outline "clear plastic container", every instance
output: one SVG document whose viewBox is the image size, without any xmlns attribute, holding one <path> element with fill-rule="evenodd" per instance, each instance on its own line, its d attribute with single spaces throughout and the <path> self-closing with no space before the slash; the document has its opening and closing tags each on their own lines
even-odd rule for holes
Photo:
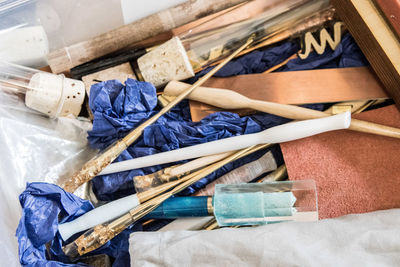
<svg viewBox="0 0 400 267">
<path fill-rule="evenodd" d="M 214 205 L 214 213 L 219 226 L 246 225 L 259 225 L 277 222 L 290 221 L 314 221 L 318 220 L 318 214 L 316 184 L 314 180 L 301 180 L 299 181 L 288 181 L 248 184 L 218 184 L 215 186 Z"/>
<path fill-rule="evenodd" d="M 67 78 L 62 75 L 57 75 L 22 66 L 4 61 L 0 61 L 0 90 L 9 93 L 19 95 L 24 98 L 25 105 L 30 108 L 45 114 L 50 117 L 55 117 L 72 115 L 76 117 L 80 113 L 85 94 L 84 82 Z"/>
<path fill-rule="evenodd" d="M 47 57 L 48 53 L 57 49 L 77 43 L 91 38 L 142 18 L 185 1 L 181 0 L 160 1 L 154 0 L 144 1 L 120 0 L 36 0 L 13 1 L 0 1 L 0 59 L 7 61 L 32 67 L 43 67 L 47 65 Z"/>
<path fill-rule="evenodd" d="M 137 77 L 143 77 L 143 80 L 153 83 L 156 87 L 160 87 L 173 80 L 183 80 L 194 76 L 194 73 L 211 65 L 218 62 L 231 54 L 247 41 L 251 37 L 255 38 L 254 45 L 261 43 L 273 44 L 298 34 L 303 31 L 325 22 L 324 18 L 330 18 L 324 15 L 329 8 L 329 0 L 284 0 L 277 4 L 265 6 L 266 11 L 257 16 L 230 24 L 200 32 L 194 29 L 188 31 L 177 36 L 157 47 L 153 49 L 148 53 L 140 57 L 137 61 L 138 69 Z"/>
<path fill-rule="evenodd" d="M 257 17 L 219 28 L 203 32 L 192 34 L 182 34 L 181 39 L 183 45 L 188 54 L 193 69 L 196 70 L 203 68 L 208 65 L 225 57 L 230 54 L 243 44 L 251 35 L 255 35 L 257 40 L 261 40 L 272 36 L 277 33 L 292 27 L 308 17 L 329 7 L 329 1 L 325 0 L 285 0 L 276 5 L 266 6 L 266 11 Z"/>
</svg>

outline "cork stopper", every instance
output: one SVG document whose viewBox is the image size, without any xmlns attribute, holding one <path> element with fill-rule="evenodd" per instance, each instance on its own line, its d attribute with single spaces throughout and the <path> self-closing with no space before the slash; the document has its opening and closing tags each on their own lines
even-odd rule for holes
<svg viewBox="0 0 400 267">
<path fill-rule="evenodd" d="M 194 72 L 186 52 L 179 38 L 175 37 L 139 58 L 137 62 L 140 71 L 145 81 L 153 83 L 155 87 L 161 86 L 172 80 L 183 80 L 194 76 Z"/>
<path fill-rule="evenodd" d="M 61 109 L 58 116 L 67 116 L 71 114 L 76 118 L 80 113 L 85 96 L 85 84 L 81 81 L 67 78 L 63 78 L 63 100 L 60 100 L 60 104 Z"/>
<path fill-rule="evenodd" d="M 81 109 L 85 94 L 85 88 L 83 82 L 67 78 L 62 75 L 55 75 L 50 73 L 40 72 L 32 76 L 25 97 L 25 104 L 29 107 L 53 118 L 61 116 L 65 116 L 72 115 L 77 117 Z"/>
</svg>

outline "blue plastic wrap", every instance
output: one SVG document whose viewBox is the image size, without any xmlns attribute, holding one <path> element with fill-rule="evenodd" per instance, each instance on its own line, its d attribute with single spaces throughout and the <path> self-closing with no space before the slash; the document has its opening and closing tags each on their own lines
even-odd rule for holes
<svg viewBox="0 0 400 267">
<path fill-rule="evenodd" d="M 162 117 L 154 124 L 146 128 L 141 138 L 118 157 L 116 161 L 124 160 L 202 143 L 242 134 L 253 133 L 289 121 L 286 119 L 271 115 L 257 115 L 240 118 L 237 114 L 224 112 L 211 115 L 200 122 L 191 122 L 187 102 L 180 105 L 171 112 Z M 118 81 L 108 81 L 94 85 L 91 89 L 90 105 L 94 113 L 93 130 L 89 132 L 89 143 L 98 148 L 103 149 L 118 139 L 124 136 L 137 125 L 154 113 L 156 100 L 156 92 L 154 87 L 149 83 L 128 79 L 125 87 Z M 162 165 L 96 177 L 93 181 L 94 192 L 100 200 L 110 200 L 134 193 L 132 177 L 154 172 L 168 165 Z M 190 193 L 194 192 L 195 186 L 188 189 Z M 200 184 L 209 183 L 211 179 L 207 179 Z M 140 105 L 140 102 L 152 104 Z M 253 155 L 249 159 L 255 159 Z"/>
<path fill-rule="evenodd" d="M 286 65 L 278 69 L 278 71 L 289 71 L 332 68 L 356 67 L 365 66 L 369 64 L 362 52 L 355 42 L 351 35 L 347 33 L 343 35 L 341 42 L 333 52 L 328 46 L 322 55 L 313 52 L 304 60 L 298 58 L 290 60 Z M 297 43 L 285 42 L 277 46 L 261 51 L 255 51 L 243 56 L 236 60 L 230 62 L 213 76 L 221 77 L 225 77 L 237 75 L 257 73 L 261 73 L 283 61 L 301 49 Z M 198 73 L 194 78 L 189 79 L 189 82 L 194 83 L 197 79 L 205 74 L 213 68 L 208 68 Z"/>
<path fill-rule="evenodd" d="M 67 264 L 71 261 L 66 257 L 62 251 L 63 242 L 58 232 L 59 217 L 61 218 L 60 223 L 70 221 L 92 209 L 93 207 L 89 201 L 83 200 L 73 194 L 66 192 L 61 188 L 53 184 L 36 182 L 34 183 L 28 183 L 25 191 L 19 197 L 22 208 L 22 216 L 16 232 L 18 238 L 19 246 L 20 263 L 24 266 L 88 266 L 83 264 Z M 119 260 L 115 262 L 122 262 L 120 266 L 124 266 L 129 259 L 128 249 L 129 245 L 128 240 L 130 233 L 135 230 L 141 230 L 140 224 L 135 224 L 131 228 L 124 231 L 110 242 L 109 242 L 93 254 L 106 254 Z M 50 244 L 49 250 L 50 254 L 46 250 L 46 244 Z"/>
<path fill-rule="evenodd" d="M 57 266 L 58 262 L 46 259 L 46 243 L 53 240 L 51 248 L 52 251 L 60 251 L 61 247 L 60 240 L 57 235 L 58 227 L 58 215 L 64 216 L 64 221 L 67 219 L 72 219 L 92 209 L 93 207 L 90 202 L 81 199 L 72 194 L 66 192 L 56 185 L 45 183 L 29 183 L 25 191 L 19 197 L 21 206 L 23 210 L 21 219 L 18 227 L 16 233 L 19 243 L 19 249 L 20 261 L 22 265 L 35 266 Z M 66 264 L 61 264 L 58 266 L 69 266 Z M 67 263 L 66 259 L 62 261 Z M 55 260 L 59 260 L 58 256 Z"/>
<path fill-rule="evenodd" d="M 68 262 L 61 250 L 61 240 L 57 234 L 58 216 L 67 221 L 91 209 L 91 204 L 65 192 L 57 186 L 43 183 L 31 183 L 20 197 L 23 213 L 17 232 L 20 248 L 20 264 L 34 266 L 68 266 L 57 261 Z M 191 121 L 187 102 L 183 101 L 169 113 L 162 117 L 153 125 L 145 129 L 143 136 L 119 156 L 116 161 L 138 157 L 242 134 L 255 132 L 289 121 L 276 116 L 261 113 L 241 118 L 235 114 L 224 112 L 213 114 L 196 123 Z M 94 115 L 93 130 L 89 132 L 89 142 L 92 147 L 103 149 L 116 140 L 124 136 L 128 132 L 155 113 L 158 109 L 155 89 L 151 84 L 128 79 L 125 86 L 117 81 L 109 81 L 97 84 L 92 87 L 89 103 Z M 312 53 L 307 60 L 294 59 L 280 69 L 284 71 L 334 67 L 350 67 L 366 65 L 366 60 L 350 36 L 346 34 L 335 52 L 328 50 L 321 56 Z M 279 63 L 297 51 L 298 45 L 288 42 L 275 47 L 260 51 L 255 51 L 230 63 L 218 72 L 218 76 L 227 76 L 251 73 L 259 73 Z M 132 177 L 156 171 L 166 166 L 157 166 L 98 177 L 93 180 L 94 190 L 100 199 L 109 200 L 122 197 L 134 192 Z M 134 229 L 128 229 L 94 253 L 99 254 L 105 253 L 115 258 L 113 266 L 129 266 L 128 243 L 128 235 Z M 263 155 L 265 149 L 229 164 L 203 179 L 183 192 L 182 196 L 189 194 L 220 176 Z M 275 146 L 272 150 L 279 164 L 283 163 L 279 146 Z M 46 252 L 45 243 L 52 242 L 50 253 Z M 324 105 L 312 105 L 311 108 L 322 110 Z M 139 223 L 131 227 L 137 230 L 142 229 Z M 197 75 L 192 81 L 204 74 L 206 70 Z"/>
</svg>

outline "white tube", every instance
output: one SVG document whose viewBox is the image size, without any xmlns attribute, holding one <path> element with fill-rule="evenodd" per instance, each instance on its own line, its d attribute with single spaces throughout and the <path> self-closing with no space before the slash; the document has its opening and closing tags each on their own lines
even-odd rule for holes
<svg viewBox="0 0 400 267">
<path fill-rule="evenodd" d="M 139 200 L 135 194 L 113 201 L 94 209 L 86 213 L 72 221 L 64 223 L 59 225 L 58 229 L 63 240 L 65 241 L 73 235 L 77 233 L 93 227 L 99 224 L 104 223 L 119 217 L 140 204 Z"/>
<path fill-rule="evenodd" d="M 162 228 L 157 231 L 159 232 L 173 231 L 190 230 L 201 230 L 203 226 L 211 221 L 214 217 L 212 216 L 209 216 L 205 217 L 193 217 L 179 218 L 173 221 Z"/>
<path fill-rule="evenodd" d="M 152 155 L 114 163 L 105 168 L 99 175 L 107 174 L 157 165 L 172 162 L 226 152 L 246 148 L 257 144 L 274 143 L 278 143 L 290 141 L 318 134 L 323 132 L 349 128 L 351 120 L 350 111 L 337 115 L 324 118 L 293 122 L 273 127 L 258 133 L 243 135 L 210 142 L 202 144 Z"/>
<path fill-rule="evenodd" d="M 215 162 L 223 159 L 231 155 L 234 152 L 225 152 L 227 153 L 222 153 L 214 155 L 207 156 L 196 159 L 189 162 L 173 168 L 172 169 L 169 173 L 169 175 L 173 176 L 177 176 L 190 171 L 200 168 Z"/>
</svg>

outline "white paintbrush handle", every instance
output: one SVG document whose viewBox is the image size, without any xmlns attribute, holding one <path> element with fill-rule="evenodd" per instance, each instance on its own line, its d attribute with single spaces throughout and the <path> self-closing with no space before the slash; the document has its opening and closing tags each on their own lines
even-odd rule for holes
<svg viewBox="0 0 400 267">
<path fill-rule="evenodd" d="M 135 194 L 113 201 L 101 206 L 94 209 L 86 213 L 72 221 L 64 223 L 59 225 L 58 229 L 60 233 L 63 240 L 65 241 L 73 235 L 79 232 L 86 230 L 95 226 L 109 221 L 119 217 L 126 213 L 140 204 L 139 200 L 136 194 Z"/>
<path fill-rule="evenodd" d="M 114 163 L 105 168 L 100 175 L 141 168 L 156 165 L 215 154 L 246 148 L 257 144 L 278 143 L 290 141 L 310 136 L 328 131 L 348 128 L 351 121 L 351 116 L 349 112 L 324 118 L 309 120 L 288 123 L 271 128 L 258 133 L 237 136 L 179 149 L 152 155 Z"/>
<path fill-rule="evenodd" d="M 329 131 L 349 128 L 351 121 L 351 112 L 345 112 L 340 114 L 323 118 L 301 121 L 292 122 L 274 127 L 271 128 L 262 132 L 264 135 L 264 139 L 269 143 L 279 143 L 286 142 L 310 136 Z"/>
<path fill-rule="evenodd" d="M 189 162 L 173 168 L 169 173 L 169 175 L 173 176 L 177 176 L 185 173 L 205 166 L 215 162 L 223 159 L 229 156 L 235 152 L 225 152 L 227 153 L 222 153 L 214 155 L 207 156 L 196 159 Z"/>
</svg>

